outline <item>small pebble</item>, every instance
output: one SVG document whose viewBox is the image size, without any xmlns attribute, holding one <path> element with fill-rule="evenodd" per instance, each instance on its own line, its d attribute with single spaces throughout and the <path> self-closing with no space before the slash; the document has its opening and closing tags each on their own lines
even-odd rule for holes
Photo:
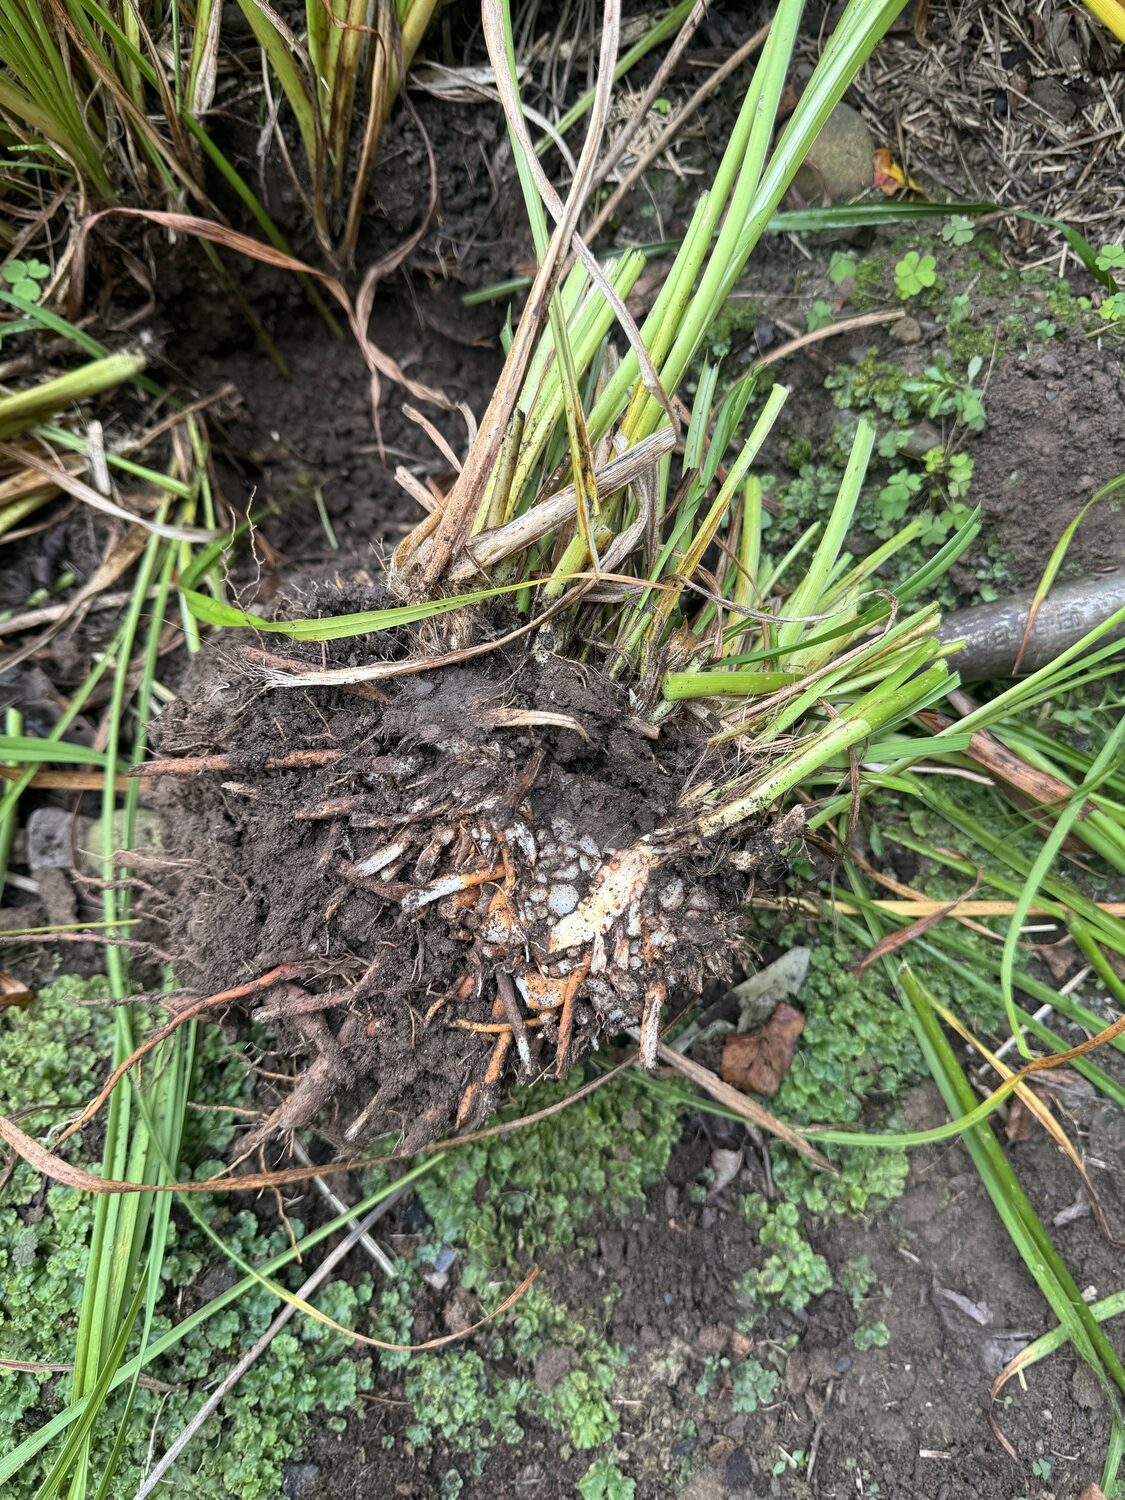
<svg viewBox="0 0 1125 1500">
<path fill-rule="evenodd" d="M 839 103 L 828 117 L 810 148 L 794 180 L 795 186 L 805 203 L 838 203 L 850 201 L 871 188 L 874 176 L 874 140 L 860 113 L 847 104 Z"/>
<path fill-rule="evenodd" d="M 287 1500 L 299 1500 L 314 1493 L 319 1484 L 321 1470 L 317 1464 L 309 1462 L 288 1462 L 283 1465 L 282 1474 L 281 1491 Z"/>
<path fill-rule="evenodd" d="M 119 808 L 113 812 L 109 840 L 112 850 L 123 850 L 129 841 L 130 847 L 143 853 L 160 854 L 163 849 L 163 821 L 161 815 L 153 809 L 139 808 L 134 811 L 131 843 L 128 838 L 127 815 L 124 809 Z M 82 820 L 76 834 L 77 864 L 81 871 L 100 876 L 106 839 L 104 819 L 99 819 L 89 826 Z"/>
<path fill-rule="evenodd" d="M 670 912 L 677 910 L 683 905 L 684 897 L 684 885 L 682 880 L 675 878 L 666 884 L 660 891 L 658 895 L 658 901 L 663 910 Z"/>
<path fill-rule="evenodd" d="M 552 886 L 547 896 L 548 907 L 552 914 L 559 917 L 565 916 L 574 911 L 578 904 L 579 898 L 578 892 L 573 885 L 565 884 L 557 884 Z"/>
<path fill-rule="evenodd" d="M 32 871 L 48 868 L 68 868 L 71 863 L 70 847 L 71 843 L 72 815 L 64 809 L 52 807 L 41 807 L 32 812 L 28 820 L 27 831 L 27 862 Z"/>
</svg>

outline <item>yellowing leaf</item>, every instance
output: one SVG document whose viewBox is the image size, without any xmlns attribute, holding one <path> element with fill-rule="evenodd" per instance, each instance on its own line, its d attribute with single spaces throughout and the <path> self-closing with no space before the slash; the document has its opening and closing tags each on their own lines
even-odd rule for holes
<svg viewBox="0 0 1125 1500">
<path fill-rule="evenodd" d="M 904 170 L 895 160 L 890 150 L 881 147 L 873 153 L 874 184 L 886 195 L 890 197 L 906 188 L 925 198 L 924 189 L 912 178 L 908 178 Z"/>
</svg>

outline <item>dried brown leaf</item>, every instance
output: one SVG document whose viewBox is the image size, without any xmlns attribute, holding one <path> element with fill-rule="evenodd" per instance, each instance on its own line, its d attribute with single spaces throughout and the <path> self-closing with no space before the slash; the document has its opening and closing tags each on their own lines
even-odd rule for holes
<svg viewBox="0 0 1125 1500">
<path fill-rule="evenodd" d="M 1009 1105 L 1005 1127 L 1005 1135 L 1008 1141 L 1014 1144 L 1023 1143 L 1030 1139 L 1034 1132 L 1034 1117 L 1018 1094 Z"/>
<path fill-rule="evenodd" d="M 756 1033 L 737 1033 L 728 1037 L 724 1047 L 720 1070 L 722 1079 L 742 1091 L 771 1097 L 776 1094 L 795 1056 L 798 1040 L 805 1026 L 804 1014 L 784 1002 L 777 1006 L 764 1026 Z"/>
<path fill-rule="evenodd" d="M 7 971 L 0 970 L 0 1009 L 10 1007 L 25 1008 L 31 1004 L 34 998 L 32 991 L 16 976 Z"/>
<path fill-rule="evenodd" d="M 838 1169 L 806 1139 L 755 1101 L 745 1096 L 709 1069 L 661 1042 L 657 1050 L 659 1059 L 689 1081 L 701 1088 L 718 1102 L 735 1111 L 752 1125 L 777 1137 L 831 1175 L 838 1175 Z"/>
</svg>

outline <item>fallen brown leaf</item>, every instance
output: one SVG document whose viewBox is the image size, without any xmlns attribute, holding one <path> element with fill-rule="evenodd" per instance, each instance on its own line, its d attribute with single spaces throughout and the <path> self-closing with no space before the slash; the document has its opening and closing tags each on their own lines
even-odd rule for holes
<svg viewBox="0 0 1125 1500">
<path fill-rule="evenodd" d="M 1074 964 L 1074 947 L 1072 938 L 1068 935 L 1055 942 L 1049 943 L 1028 944 L 1029 949 L 1048 969 L 1056 983 L 1062 983 L 1067 977 Z"/>
<path fill-rule="evenodd" d="M 4 970 L 0 970 L 0 1008 L 9 1007 L 26 1007 L 32 1003 L 34 996 L 24 983 L 14 975 Z"/>
<path fill-rule="evenodd" d="M 1034 1117 L 1018 1095 L 1009 1105 L 1005 1129 L 1006 1139 L 1012 1143 L 1023 1143 L 1032 1137 L 1034 1125 Z"/>
<path fill-rule="evenodd" d="M 821 1169 L 832 1175 L 838 1175 L 838 1169 L 799 1132 L 794 1130 L 776 1117 L 762 1105 L 747 1097 L 707 1068 L 663 1043 L 658 1043 L 657 1054 L 659 1059 L 722 1104 L 744 1117 L 752 1125 L 777 1137 L 805 1156 Z M 6 1123 L 0 1115 L 0 1135 Z M 635 1038 L 640 1034 L 631 1029 L 630 1033 Z M 1125 1030 L 1125 1016 L 1121 1023 Z"/>
<path fill-rule="evenodd" d="M 777 1006 L 764 1026 L 757 1033 L 736 1033 L 728 1037 L 724 1046 L 720 1071 L 722 1079 L 743 1092 L 752 1092 L 769 1097 L 775 1095 L 793 1060 L 798 1040 L 804 1028 L 805 1018 L 801 1012 L 783 1002 Z"/>
<path fill-rule="evenodd" d="M 986 731 L 975 731 L 965 754 L 991 774 L 1028 798 L 1031 802 L 1050 807 L 1064 807 L 1074 790 L 1058 778 L 1028 763 Z M 952 726 L 956 721 L 947 715 L 934 711 L 927 711 L 918 717 L 931 726 L 940 729 Z M 1085 816 L 1088 808 L 1080 815 Z"/>
</svg>

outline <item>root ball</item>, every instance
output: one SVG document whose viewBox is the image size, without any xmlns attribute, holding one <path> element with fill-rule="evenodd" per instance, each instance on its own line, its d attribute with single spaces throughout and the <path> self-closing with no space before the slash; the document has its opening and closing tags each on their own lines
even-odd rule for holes
<svg viewBox="0 0 1125 1500">
<path fill-rule="evenodd" d="M 299 982 L 260 997 L 265 1024 L 245 1033 L 277 1093 L 254 1142 L 311 1124 L 334 1140 L 360 1142 L 392 1131 L 411 1149 L 454 1125 L 479 1125 L 510 1080 L 564 1075 L 605 1033 L 634 1024 L 652 1054 L 666 996 L 698 993 L 708 978 L 728 978 L 739 951 L 736 915 L 748 884 L 724 856 L 738 851 L 699 840 L 680 802 L 705 753 L 705 733 L 695 717 L 665 725 L 657 739 L 623 730 L 631 712 L 623 688 L 569 662 L 493 653 L 468 666 L 390 680 L 383 704 L 335 688 L 262 691 L 251 662 L 238 675 L 228 646 L 205 651 L 160 728 L 158 752 L 178 764 L 156 780 L 180 874 L 170 938 L 182 982 L 208 994 L 287 962 L 300 964 Z"/>
</svg>

